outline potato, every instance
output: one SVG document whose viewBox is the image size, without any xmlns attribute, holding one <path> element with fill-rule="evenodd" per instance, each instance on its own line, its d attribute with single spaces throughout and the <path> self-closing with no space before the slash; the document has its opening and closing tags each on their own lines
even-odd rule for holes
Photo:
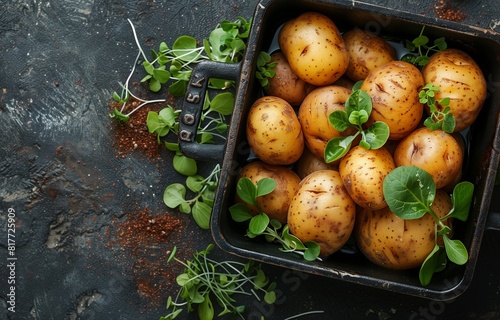
<svg viewBox="0 0 500 320">
<path fill-rule="evenodd" d="M 301 180 L 295 172 L 286 166 L 273 165 L 267 164 L 258 160 L 249 163 L 244 166 L 238 175 L 238 179 L 245 177 L 248 178 L 255 184 L 260 180 L 264 178 L 270 178 L 276 181 L 276 188 L 271 193 L 257 198 L 257 203 L 262 211 L 266 213 L 271 219 L 275 219 L 284 224 L 286 224 L 289 205 L 298 188 L 298 186 Z M 257 208 L 246 204 L 253 214 L 259 214 Z M 236 202 L 244 203 L 243 202 L 236 194 Z"/>
<path fill-rule="evenodd" d="M 426 83 L 431 83 L 439 88 L 435 95 L 436 101 L 446 97 L 450 98 L 450 113 L 454 116 L 456 123 L 455 132 L 460 131 L 470 126 L 476 119 L 486 98 L 487 92 L 487 86 L 485 78 L 480 68 L 470 55 L 460 50 L 450 48 L 438 52 L 432 55 L 429 61 L 425 66 L 422 71 Z M 442 106 L 436 104 L 439 110 L 443 110 Z"/>
<path fill-rule="evenodd" d="M 288 165 L 297 161 L 300 157 L 304 148 L 304 139 L 301 127 L 299 121 L 295 112 L 289 103 L 280 98 L 271 96 L 265 96 L 256 100 L 249 111 L 246 126 L 247 141 L 257 157 L 266 163 L 278 165 Z"/>
<path fill-rule="evenodd" d="M 428 172 L 432 177 L 438 189 L 450 184 L 460 173 L 463 162 L 463 153 L 462 148 L 455 138 L 451 135 L 441 130 L 431 130 L 426 127 L 421 127 L 413 132 L 401 141 L 396 148 L 394 155 L 394 159 L 396 166 L 416 166 Z"/>
<path fill-rule="evenodd" d="M 356 28 L 348 31 L 343 34 L 344 41 L 349 55 L 349 63 L 345 75 L 354 81 L 364 80 L 372 70 L 389 62 L 396 60 L 395 49 L 385 40 L 373 33 L 360 29 Z"/>
<path fill-rule="evenodd" d="M 375 69 L 367 76 L 362 85 L 361 89 L 367 92 L 372 99 L 373 107 L 368 124 L 369 125 L 375 121 L 383 121 L 389 126 L 390 130 L 389 139 L 396 140 L 402 139 L 411 132 L 418 126 L 424 112 L 424 108 L 419 99 L 419 92 L 424 85 L 424 79 L 419 69 L 413 65 L 409 63 L 401 61 L 392 61 L 381 66 Z"/>
<path fill-rule="evenodd" d="M 325 162 L 324 157 L 318 157 L 314 154 L 306 147 L 300 159 L 296 162 L 295 169 L 296 172 L 301 179 L 305 178 L 308 175 L 316 171 L 321 170 L 333 170 L 338 171 L 338 165 L 330 163 Z"/>
<path fill-rule="evenodd" d="M 353 230 L 355 221 L 356 210 L 354 201 L 350 197 L 343 185 L 342 181 L 338 172 L 333 170 L 320 170 L 312 173 L 306 177 L 300 182 L 298 190 L 290 203 L 288 214 L 288 223 L 290 232 L 297 237 L 303 242 L 314 241 L 318 243 L 320 247 L 320 257 L 327 257 L 340 249 L 348 240 Z"/>
<path fill-rule="evenodd" d="M 276 62 L 277 66 L 274 68 L 275 76 L 269 79 L 269 86 L 263 89 L 267 95 L 280 97 L 285 100 L 293 106 L 299 106 L 309 92 L 311 92 L 315 87 L 299 78 L 292 71 L 288 62 L 282 52 L 278 51 L 271 54 L 271 62 Z"/>
<path fill-rule="evenodd" d="M 330 85 L 342 76 L 347 68 L 349 61 L 349 57 L 342 37 L 337 27 L 331 19 L 325 15 L 315 12 L 306 12 L 293 19 L 286 22 L 279 31 L 278 40 L 279 46 L 288 61 L 293 72 L 301 79 L 316 86 Z"/>
<path fill-rule="evenodd" d="M 435 243 L 435 233 L 434 220 L 428 213 L 419 219 L 409 220 L 404 220 L 398 217 L 387 207 L 381 209 L 375 210 L 360 208 L 357 213 L 354 234 L 357 244 L 360 250 L 369 260 L 378 265 L 387 268 L 397 270 L 402 270 L 415 268 L 420 266 L 434 247 Z M 442 190 L 438 190 L 433 204 L 430 208 L 441 218 L 451 210 L 451 201 L 449 195 Z M 444 223 L 451 227 L 452 220 L 448 219 Z M 440 236 L 439 242 L 443 242 Z"/>
<path fill-rule="evenodd" d="M 310 149 L 310 151 L 318 157 L 324 158 L 324 151 L 327 144 L 331 138 L 350 135 L 354 133 L 353 129 L 348 129 L 341 133 L 334 128 L 330 123 L 328 119 L 330 113 L 337 110 L 345 110 L 344 105 L 352 90 L 339 86 L 331 85 L 317 88 L 308 94 L 300 106 L 298 112 L 298 116 L 303 132 L 306 146 Z"/>
<path fill-rule="evenodd" d="M 383 182 L 386 176 L 396 167 L 391 153 L 384 147 L 377 149 L 366 149 L 360 146 L 354 146 L 341 160 L 339 166 L 339 171 L 340 175 L 347 191 L 356 204 L 364 208 L 375 210 L 383 208 L 387 206 L 383 192 Z"/>
</svg>

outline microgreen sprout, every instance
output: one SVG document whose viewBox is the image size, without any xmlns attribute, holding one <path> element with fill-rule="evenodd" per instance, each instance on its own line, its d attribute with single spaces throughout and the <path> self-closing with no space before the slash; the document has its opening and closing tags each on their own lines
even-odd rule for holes
<svg viewBox="0 0 500 320">
<path fill-rule="evenodd" d="M 210 320 L 228 314 L 244 319 L 245 305 L 239 305 L 236 300 L 235 295 L 253 296 L 261 302 L 262 298 L 267 304 L 273 304 L 276 300 L 276 283 L 269 280 L 259 264 L 251 260 L 245 263 L 236 261 L 217 261 L 208 257 L 214 246 L 210 244 L 205 250 L 195 252 L 192 259 L 184 262 L 175 257 L 176 250 L 175 246 L 167 262 L 174 260 L 185 267 L 184 271 L 176 277 L 176 282 L 181 288 L 176 297 L 168 296 L 166 307 L 170 312 L 168 315 L 161 317 L 160 320 L 170 320 L 175 319 L 185 310 L 189 312 L 197 311 L 200 320 Z M 219 305 L 222 310 L 216 314 L 215 302 Z"/>
<path fill-rule="evenodd" d="M 257 68 L 256 73 L 256 77 L 263 88 L 269 88 L 269 78 L 275 77 L 276 73 L 274 69 L 279 63 L 275 61 L 271 63 L 271 57 L 268 52 L 261 51 L 258 55 L 256 66 Z"/>
<path fill-rule="evenodd" d="M 345 111 L 341 110 L 336 110 L 329 115 L 329 121 L 332 126 L 340 132 L 344 132 L 347 128 L 352 128 L 357 131 L 353 135 L 333 138 L 329 140 L 325 148 L 324 155 L 325 162 L 331 162 L 341 158 L 349 151 L 354 140 L 361 134 L 361 138 L 359 145 L 367 149 L 377 149 L 382 147 L 386 142 L 389 136 L 390 132 L 388 125 L 381 121 L 376 121 L 366 129 L 362 126 L 367 122 L 372 111 L 372 102 L 368 93 L 360 89 L 361 82 L 357 82 L 353 88 L 352 92 L 345 103 Z"/>
<path fill-rule="evenodd" d="M 210 219 L 215 193 L 218 183 L 218 179 L 220 171 L 220 166 L 218 163 L 207 178 L 196 174 L 196 161 L 182 155 L 178 155 L 177 162 L 174 157 L 174 166 L 184 166 L 195 169 L 189 172 L 185 168 L 184 172 L 189 173 L 184 184 L 178 183 L 174 183 L 167 186 L 164 191 L 163 200 L 166 206 L 170 208 L 179 208 L 180 212 L 192 214 L 195 221 L 201 229 L 209 229 L 210 223 Z M 191 198 L 186 198 L 188 190 L 195 195 Z"/>
<path fill-rule="evenodd" d="M 426 65 L 428 63 L 431 53 L 441 51 L 447 48 L 447 44 L 444 37 L 438 38 L 434 40 L 433 45 L 429 45 L 429 38 L 423 34 L 425 26 L 421 30 L 420 35 L 411 41 L 405 39 L 405 47 L 411 52 L 403 56 L 401 60 L 411 63 L 416 66 L 420 68 Z"/>
<path fill-rule="evenodd" d="M 244 177 L 238 180 L 237 185 L 237 194 L 245 203 L 256 208 L 259 212 L 254 216 L 248 206 L 242 203 L 236 203 L 229 208 L 233 220 L 237 222 L 249 222 L 248 229 L 246 235 L 250 238 L 254 238 L 258 236 L 264 236 L 267 242 L 277 242 L 283 246 L 279 249 L 285 252 L 291 252 L 303 255 L 304 259 L 310 261 L 317 260 L 321 249 L 318 244 L 312 241 L 304 243 L 295 236 L 291 234 L 287 224 L 283 225 L 278 221 L 274 219 L 270 219 L 268 215 L 262 211 L 257 201 L 258 197 L 266 195 L 272 192 L 276 186 L 276 181 L 270 178 L 264 178 L 260 180 L 255 184 L 248 178 Z"/>
<path fill-rule="evenodd" d="M 429 107 L 430 115 L 424 122 L 425 126 L 432 130 L 441 129 L 448 133 L 453 133 L 455 128 L 456 123 L 454 117 L 450 112 L 449 102 L 450 104 L 450 98 L 446 97 L 438 100 L 435 99 L 435 94 L 440 88 L 430 83 L 425 85 L 419 93 L 420 103 L 426 104 Z"/>
<path fill-rule="evenodd" d="M 435 221 L 435 246 L 421 266 L 419 274 L 420 283 L 424 286 L 429 284 L 434 273 L 442 270 L 446 266 L 447 258 L 452 262 L 459 265 L 465 264 L 468 259 L 468 253 L 466 248 L 460 240 L 451 238 L 452 229 L 445 224 L 446 220 L 452 218 L 462 221 L 467 220 L 474 190 L 474 185 L 466 181 L 460 182 L 454 187 L 451 198 L 452 202 L 452 207 L 448 214 L 440 218 L 431 207 L 436 194 L 436 186 L 431 175 L 424 170 L 413 166 L 401 166 L 390 172 L 386 177 L 383 183 L 384 196 L 390 209 L 396 216 L 407 220 L 420 218 L 426 214 L 431 215 Z M 443 238 L 444 247 L 438 244 L 439 235 Z"/>
</svg>

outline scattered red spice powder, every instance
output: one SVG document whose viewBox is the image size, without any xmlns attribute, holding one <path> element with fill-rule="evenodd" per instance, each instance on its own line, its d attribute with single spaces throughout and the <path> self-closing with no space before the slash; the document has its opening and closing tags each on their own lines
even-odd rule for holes
<svg viewBox="0 0 500 320">
<path fill-rule="evenodd" d="M 164 303 L 175 283 L 175 279 L 179 270 L 166 264 L 172 249 L 168 239 L 177 237 L 182 230 L 182 221 L 170 213 L 154 214 L 148 209 L 140 209 L 127 214 L 125 220 L 114 220 L 112 230 L 109 230 L 110 239 L 106 246 L 119 251 L 118 257 L 131 264 L 131 270 L 138 293 L 146 300 L 148 305 L 157 307 Z"/>
<path fill-rule="evenodd" d="M 436 15 L 441 19 L 449 20 L 458 22 L 464 20 L 465 16 L 465 14 L 445 0 L 439 0 L 435 2 L 434 9 Z"/>
</svg>

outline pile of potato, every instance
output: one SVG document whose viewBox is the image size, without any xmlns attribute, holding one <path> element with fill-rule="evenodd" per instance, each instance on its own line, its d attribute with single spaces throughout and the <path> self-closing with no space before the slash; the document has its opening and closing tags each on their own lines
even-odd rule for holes
<svg viewBox="0 0 500 320">
<path fill-rule="evenodd" d="M 278 62 L 276 73 L 265 90 L 266 95 L 255 101 L 248 114 L 246 129 L 248 143 L 259 160 L 249 163 L 241 172 L 240 177 L 247 177 L 256 182 L 264 177 L 270 177 L 278 181 L 276 189 L 263 200 L 261 206 L 270 217 L 288 224 L 291 232 L 304 242 L 315 241 L 320 245 L 322 257 L 327 257 L 339 250 L 353 234 L 361 252 L 374 263 L 392 269 L 407 269 L 419 266 L 435 245 L 434 222 L 428 215 L 419 220 L 403 221 L 389 210 L 383 195 L 383 181 L 389 172 L 399 166 L 418 166 L 431 174 L 439 190 L 434 203 L 437 212 L 446 214 L 451 207 L 449 191 L 461 178 L 465 149 L 458 132 L 470 126 L 476 119 L 486 97 L 486 81 L 477 63 L 465 52 L 455 49 L 446 49 L 432 55 L 428 64 L 421 70 L 412 64 L 397 60 L 394 48 L 381 37 L 357 28 L 340 33 L 335 24 L 328 16 L 314 12 L 307 12 L 284 24 L 279 33 L 279 51 L 271 54 L 272 60 Z M 355 82 L 363 79 L 361 88 L 370 95 L 374 107 L 367 125 L 376 121 L 384 121 L 390 128 L 389 140 L 384 147 L 376 150 L 355 146 L 341 159 L 333 163 L 324 162 L 324 148 L 331 138 L 353 134 L 348 130 L 339 133 L 328 121 L 329 114 L 336 110 L 342 110 Z M 449 106 L 456 121 L 456 133 L 450 134 L 440 130 L 431 131 L 422 124 L 429 111 L 419 100 L 419 92 L 426 83 L 431 83 L 440 88 L 436 95 L 437 100 L 446 97 L 451 99 Z"/>
</svg>

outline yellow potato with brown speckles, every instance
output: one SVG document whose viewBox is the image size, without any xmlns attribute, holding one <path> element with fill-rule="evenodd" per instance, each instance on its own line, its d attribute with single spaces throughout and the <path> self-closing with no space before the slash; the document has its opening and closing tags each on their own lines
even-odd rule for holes
<svg viewBox="0 0 500 320">
<path fill-rule="evenodd" d="M 288 212 L 288 223 L 290 232 L 304 242 L 310 241 L 314 241 L 320 245 L 320 257 L 326 257 L 338 251 L 348 240 L 354 227 L 356 211 L 356 206 L 354 202 L 346 191 L 338 172 L 333 170 L 320 170 L 312 173 L 302 180 L 297 191 L 290 204 Z"/>
<path fill-rule="evenodd" d="M 349 61 L 349 56 L 345 47 L 344 41 L 336 25 L 330 18 L 323 14 L 316 12 L 306 12 L 285 23 L 280 30 L 278 38 L 278 42 L 281 49 L 289 63 L 291 68 L 296 75 L 303 80 L 314 85 L 319 86 L 330 85 L 342 76 L 347 68 Z"/>
<path fill-rule="evenodd" d="M 456 49 L 449 48 L 432 55 L 429 61 L 423 69 L 422 72 L 426 83 L 431 83 L 440 88 L 435 94 L 435 99 L 438 100 L 445 98 L 450 98 L 449 108 L 456 121 L 455 132 L 458 132 L 470 126 L 477 118 L 485 100 L 487 95 L 487 87 L 486 80 L 480 68 L 470 55 L 463 51 Z M 445 108 L 438 103 L 435 105 L 441 110 Z"/>
<path fill-rule="evenodd" d="M 373 107 L 367 126 L 376 121 L 383 121 L 389 126 L 390 132 L 389 139 L 394 140 L 399 140 L 403 138 L 419 126 L 424 110 L 424 105 L 420 103 L 419 92 L 424 85 L 424 79 L 419 69 L 412 64 L 402 61 L 392 61 L 374 69 L 366 78 L 363 82 L 361 89 L 367 92 L 371 96 Z"/>
<path fill-rule="evenodd" d="M 395 50 L 387 41 L 375 34 L 358 28 L 354 28 L 344 33 L 343 36 L 346 47 L 349 54 L 349 64 L 347 69 L 345 75 L 354 81 L 364 80 L 372 70 L 389 62 L 396 60 Z"/>
<path fill-rule="evenodd" d="M 276 187 L 271 193 L 258 197 L 256 201 L 262 211 L 266 213 L 271 219 L 275 219 L 284 224 L 286 224 L 289 205 L 298 188 L 301 179 L 293 170 L 285 166 L 267 164 L 261 161 L 254 161 L 245 165 L 240 172 L 238 176 L 238 180 L 245 177 L 249 179 L 255 184 L 263 178 L 270 178 L 276 181 Z M 256 208 L 245 203 L 254 215 L 261 212 Z M 236 202 L 243 202 L 236 194 Z"/>
<path fill-rule="evenodd" d="M 435 233 L 434 220 L 428 213 L 418 219 L 408 220 L 404 220 L 398 217 L 387 207 L 377 210 L 373 210 L 359 207 L 356 218 L 356 223 L 354 231 L 356 242 L 361 252 L 371 261 L 376 264 L 389 269 L 402 270 L 419 267 L 434 247 L 435 243 Z M 451 210 L 451 200 L 449 195 L 442 190 L 438 190 L 433 204 L 430 208 L 441 218 Z M 452 220 L 448 219 L 444 222 L 451 227 Z M 442 239 L 437 240 L 441 243 Z"/>
<path fill-rule="evenodd" d="M 302 129 L 295 111 L 290 104 L 280 97 L 265 96 L 256 100 L 249 111 L 246 124 L 246 134 L 247 140 L 251 148 L 259 159 L 267 163 L 277 165 L 287 165 L 292 164 L 298 160 L 302 154 L 304 147 L 304 139 Z"/>
<path fill-rule="evenodd" d="M 360 146 L 354 146 L 341 160 L 339 166 L 339 171 L 347 191 L 355 202 L 360 206 L 374 210 L 380 209 L 387 206 L 383 192 L 383 182 L 386 176 L 396 167 L 391 153 L 384 147 L 377 149 L 366 149 Z"/>
<path fill-rule="evenodd" d="M 431 130 L 426 127 L 421 127 L 413 132 L 402 140 L 400 142 L 396 148 L 394 155 L 394 159 L 396 166 L 416 166 L 428 172 L 432 177 L 438 189 L 445 187 L 453 181 L 461 173 L 463 162 L 463 154 L 462 147 L 454 136 L 441 130 Z"/>
</svg>

